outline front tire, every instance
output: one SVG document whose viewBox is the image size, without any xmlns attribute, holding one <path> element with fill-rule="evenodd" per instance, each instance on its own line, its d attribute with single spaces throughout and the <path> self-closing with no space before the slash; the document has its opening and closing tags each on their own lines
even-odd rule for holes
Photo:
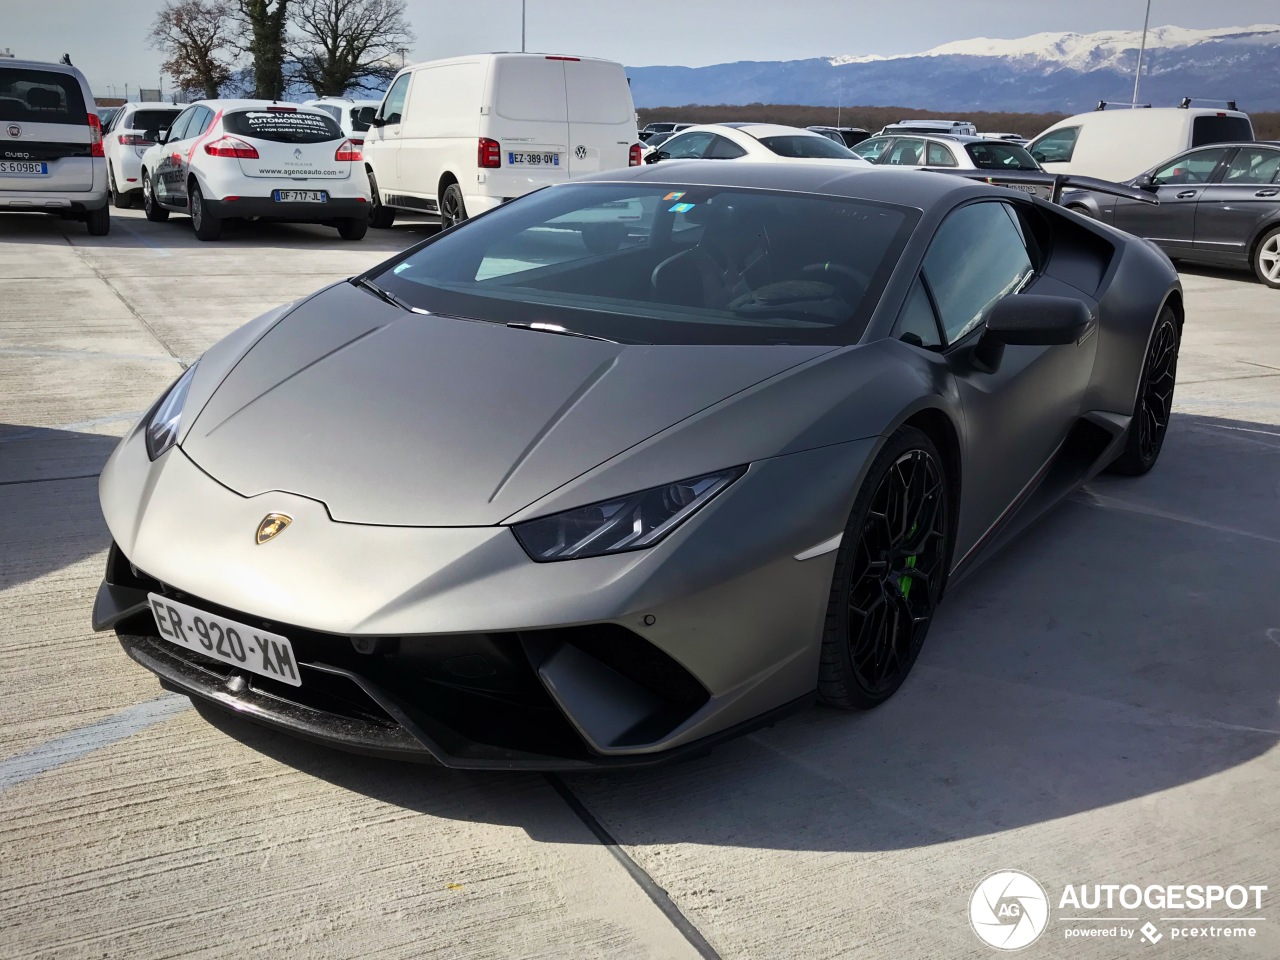
<svg viewBox="0 0 1280 960">
<path fill-rule="evenodd" d="M 450 183 L 442 193 L 439 202 L 441 229 L 447 229 L 469 218 L 460 186 L 456 183 Z"/>
<path fill-rule="evenodd" d="M 359 241 L 366 235 L 370 222 L 366 219 L 357 219 L 353 218 L 339 221 L 337 225 L 338 232 L 342 239 L 349 241 Z"/>
<path fill-rule="evenodd" d="M 189 191 L 189 208 L 194 232 L 197 238 L 203 241 L 211 241 L 216 240 L 220 237 L 222 226 L 222 220 L 210 212 L 198 184 L 193 181 Z"/>
<path fill-rule="evenodd" d="M 1264 235 L 1256 246 L 1252 260 L 1255 274 L 1262 283 L 1272 288 L 1280 289 L 1280 226 Z"/>
<path fill-rule="evenodd" d="M 144 169 L 142 173 L 143 189 L 143 207 L 147 220 L 153 222 L 161 222 L 167 220 L 169 216 L 169 211 L 158 204 L 154 194 L 154 183 L 150 174 Z"/>
<path fill-rule="evenodd" d="M 85 218 L 88 232 L 90 236 L 107 236 L 110 230 L 110 207 L 107 203 L 103 206 L 88 213 Z"/>
<path fill-rule="evenodd" d="M 904 427 L 893 434 L 878 453 L 856 498 L 838 552 L 822 644 L 818 686 L 819 697 L 828 704 L 848 709 L 867 709 L 883 703 L 901 686 L 917 657 L 945 588 L 951 556 L 950 494 L 944 463 L 933 441 L 919 429 Z"/>
<path fill-rule="evenodd" d="M 377 181 L 372 169 L 367 170 L 371 194 L 371 207 L 369 221 L 369 225 L 378 229 L 390 228 L 395 222 L 396 212 L 394 208 L 388 207 L 382 203 Z"/>
<path fill-rule="evenodd" d="M 1144 361 L 1135 408 L 1126 434 L 1124 450 L 1108 469 L 1120 475 L 1137 476 L 1147 473 L 1155 464 L 1160 454 L 1170 420 L 1180 342 L 1180 331 L 1176 316 L 1171 308 L 1166 306 L 1158 318 Z"/>
</svg>

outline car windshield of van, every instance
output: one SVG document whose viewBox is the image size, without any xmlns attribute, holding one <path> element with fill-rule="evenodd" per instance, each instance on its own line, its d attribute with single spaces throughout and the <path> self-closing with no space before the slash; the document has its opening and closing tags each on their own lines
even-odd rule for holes
<svg viewBox="0 0 1280 960">
<path fill-rule="evenodd" d="M 0 65 L 0 121 L 87 125 L 88 117 L 86 106 L 77 77 L 68 74 L 27 68 L 13 68 Z"/>
<path fill-rule="evenodd" d="M 374 284 L 413 309 L 492 323 L 547 324 L 577 333 L 619 342 L 665 344 L 846 344 L 858 342 L 920 213 L 910 208 L 865 200 L 725 187 L 640 183 L 572 183 L 535 192 L 446 232 L 370 277 Z"/>
<path fill-rule="evenodd" d="M 301 144 L 316 143 L 342 138 L 343 134 L 335 120 L 327 114 L 266 108 L 246 110 L 229 114 L 224 117 L 224 127 L 229 134 L 249 137 L 264 141 Z"/>
<path fill-rule="evenodd" d="M 977 142 L 965 144 L 965 149 L 977 168 L 984 169 L 1036 171 L 1040 169 L 1039 165 L 1025 148 L 1015 144 L 1004 142 Z"/>
<path fill-rule="evenodd" d="M 856 156 L 841 143 L 837 143 L 819 134 L 809 136 L 795 135 L 771 136 L 760 138 L 762 144 L 777 155 L 790 158 L 839 159 L 850 159 Z"/>
</svg>

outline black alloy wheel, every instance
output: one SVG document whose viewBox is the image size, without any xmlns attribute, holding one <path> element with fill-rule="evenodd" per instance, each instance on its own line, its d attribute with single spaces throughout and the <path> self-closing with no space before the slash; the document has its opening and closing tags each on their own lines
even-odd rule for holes
<svg viewBox="0 0 1280 960">
<path fill-rule="evenodd" d="M 842 707 L 867 709 L 885 701 L 899 688 L 915 662 L 943 593 L 949 568 L 951 539 L 948 484 L 941 457 L 927 434 L 913 428 L 903 428 L 893 435 L 878 456 L 856 501 L 837 558 L 819 678 L 819 694 L 825 702 Z"/>
<path fill-rule="evenodd" d="M 457 183 L 451 183 L 442 194 L 439 201 L 440 211 L 441 229 L 448 229 L 468 218 L 461 189 Z"/>
<path fill-rule="evenodd" d="M 1115 473 L 1133 476 L 1145 474 L 1153 467 L 1160 454 L 1170 422 L 1175 387 L 1180 338 L 1180 332 L 1176 316 L 1167 306 L 1162 312 L 1154 329 L 1144 362 L 1135 408 L 1126 438 L 1124 450 L 1110 468 Z"/>
</svg>

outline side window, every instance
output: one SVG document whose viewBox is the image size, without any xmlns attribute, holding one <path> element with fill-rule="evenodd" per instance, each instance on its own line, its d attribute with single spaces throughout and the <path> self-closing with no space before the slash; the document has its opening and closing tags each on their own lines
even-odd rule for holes
<svg viewBox="0 0 1280 960">
<path fill-rule="evenodd" d="M 186 132 L 186 138 L 188 139 L 202 135 L 208 129 L 212 122 L 214 116 L 213 111 L 206 107 L 200 107 L 197 114 L 192 120 Z"/>
<path fill-rule="evenodd" d="M 918 165 L 924 150 L 925 142 L 917 138 L 898 138 L 894 143 L 891 149 L 881 156 L 878 162 L 882 164 L 911 166 Z"/>
<path fill-rule="evenodd" d="M 1207 183 L 1216 167 L 1227 153 L 1227 148 L 1210 148 L 1183 155 L 1155 172 L 1152 178 L 1153 182 L 1159 185 L 1202 184 Z"/>
<path fill-rule="evenodd" d="M 989 201 L 964 206 L 948 216 L 933 239 L 924 261 L 924 275 L 935 300 L 947 341 L 953 344 L 984 322 L 993 305 L 1005 296 L 1017 291 L 1033 273 L 1032 260 L 1011 210 L 1003 202 Z"/>
<path fill-rule="evenodd" d="M 1241 147 L 1227 168 L 1222 182 L 1226 184 L 1249 185 L 1271 183 L 1280 171 L 1280 151 L 1256 147 Z"/>
<path fill-rule="evenodd" d="M 705 153 L 705 159 L 735 159 L 746 155 L 746 151 L 725 137 L 716 135 L 712 140 L 710 147 Z"/>
<path fill-rule="evenodd" d="M 197 108 L 192 107 L 182 112 L 170 128 L 168 136 L 167 142 L 175 142 L 185 138 L 185 131 L 193 117 L 197 112 Z"/>
<path fill-rule="evenodd" d="M 376 115 L 388 125 L 400 124 L 407 93 L 412 74 L 407 73 L 400 76 L 389 89 Z"/>
<path fill-rule="evenodd" d="M 703 132 L 696 132 L 675 137 L 669 140 L 660 147 L 659 151 L 664 159 L 692 159 L 701 158 L 714 134 Z"/>
<path fill-rule="evenodd" d="M 944 145 L 933 142 L 928 142 L 926 164 L 932 166 L 943 166 L 954 167 L 959 165 L 950 149 Z"/>
<path fill-rule="evenodd" d="M 1067 162 L 1071 160 L 1079 134 L 1080 127 L 1068 127 L 1052 131 L 1035 140 L 1028 148 L 1034 158 L 1040 163 Z"/>
<path fill-rule="evenodd" d="M 867 139 L 852 148 L 854 153 L 873 163 L 877 161 L 886 148 L 893 142 L 891 138 L 876 137 Z"/>
<path fill-rule="evenodd" d="M 894 336 L 900 340 L 909 336 L 919 340 L 921 346 L 934 347 L 942 345 L 936 314 L 922 280 L 918 276 L 895 327 Z"/>
</svg>

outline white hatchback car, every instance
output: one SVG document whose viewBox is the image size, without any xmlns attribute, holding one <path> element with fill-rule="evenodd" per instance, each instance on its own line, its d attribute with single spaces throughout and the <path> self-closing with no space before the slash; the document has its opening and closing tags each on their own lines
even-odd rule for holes
<svg viewBox="0 0 1280 960">
<path fill-rule="evenodd" d="M 196 236 L 203 240 L 217 239 L 225 219 L 252 218 L 328 224 L 337 228 L 343 239 L 360 240 L 368 229 L 370 190 L 359 151 L 328 114 L 296 105 L 262 100 L 208 100 L 191 104 L 174 121 L 167 134 L 141 158 L 144 207 L 148 220 L 161 221 L 172 212 L 189 213 Z"/>
<path fill-rule="evenodd" d="M 120 209 L 130 208 L 142 196 L 141 161 L 147 148 L 153 145 L 161 133 L 168 130 L 174 120 L 183 110 L 182 106 L 162 103 L 127 103 L 119 110 L 103 139 L 107 165 L 108 184 L 113 204 Z"/>
<path fill-rule="evenodd" d="M 657 150 L 644 157 L 645 164 L 665 160 L 690 159 L 743 160 L 753 162 L 803 162 L 841 160 L 860 165 L 868 163 L 848 148 L 818 133 L 804 129 L 781 125 L 760 123 L 727 123 L 693 126 L 668 139 Z"/>
<path fill-rule="evenodd" d="M 319 99 L 307 101 L 302 105 L 327 113 L 337 121 L 343 132 L 357 147 L 361 147 L 371 124 L 360 119 L 360 111 L 366 108 L 376 111 L 382 100 L 360 100 L 344 97 L 325 97 Z"/>
</svg>

